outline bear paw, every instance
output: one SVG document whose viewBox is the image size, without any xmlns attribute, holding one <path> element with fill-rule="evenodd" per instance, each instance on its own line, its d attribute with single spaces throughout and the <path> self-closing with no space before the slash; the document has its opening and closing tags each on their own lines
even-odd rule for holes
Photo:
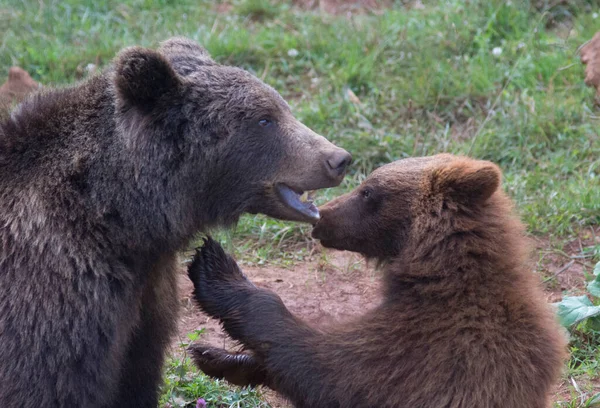
<svg viewBox="0 0 600 408">
<path fill-rule="evenodd" d="M 224 379 L 233 384 L 240 386 L 255 386 L 265 384 L 266 372 L 262 365 L 255 356 L 247 353 L 235 353 L 229 352 L 223 349 L 207 346 L 200 344 L 193 344 L 188 349 L 196 366 L 207 375 L 214 378 Z"/>
</svg>

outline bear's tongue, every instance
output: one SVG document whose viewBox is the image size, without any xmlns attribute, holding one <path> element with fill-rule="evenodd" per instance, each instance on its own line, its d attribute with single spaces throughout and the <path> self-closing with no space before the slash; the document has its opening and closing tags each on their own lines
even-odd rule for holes
<svg viewBox="0 0 600 408">
<path fill-rule="evenodd" d="M 284 184 L 279 184 L 277 187 L 278 194 L 283 203 L 292 209 L 315 221 L 320 219 L 318 208 L 313 203 L 311 198 L 307 197 L 306 201 L 302 201 L 303 193 L 297 193 L 288 186 Z"/>
</svg>

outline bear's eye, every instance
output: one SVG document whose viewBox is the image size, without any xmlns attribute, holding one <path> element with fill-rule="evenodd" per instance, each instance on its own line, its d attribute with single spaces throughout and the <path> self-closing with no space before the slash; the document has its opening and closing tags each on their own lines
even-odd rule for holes
<svg viewBox="0 0 600 408">
<path fill-rule="evenodd" d="M 268 119 L 260 119 L 258 123 L 261 127 L 265 127 L 265 128 L 271 125 L 272 122 Z"/>
<path fill-rule="evenodd" d="M 366 189 L 362 191 L 362 195 L 364 199 L 370 198 L 372 194 L 371 190 L 367 189 Z"/>
</svg>

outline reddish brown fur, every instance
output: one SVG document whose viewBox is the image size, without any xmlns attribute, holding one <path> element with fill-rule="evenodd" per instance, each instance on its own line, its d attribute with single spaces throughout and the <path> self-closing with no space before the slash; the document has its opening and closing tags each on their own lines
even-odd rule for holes
<svg viewBox="0 0 600 408">
<path fill-rule="evenodd" d="M 221 320 L 230 335 L 244 344 L 253 353 L 226 359 L 215 349 L 196 345 L 191 351 L 201 369 L 214 376 L 230 378 L 237 364 L 236 383 L 264 383 L 288 397 L 299 407 L 494 408 L 546 408 L 566 355 L 566 341 L 553 313 L 547 304 L 537 278 L 527 267 L 528 246 L 523 226 L 513 213 L 511 201 L 499 188 L 501 172 L 493 163 L 448 155 L 437 156 L 404 160 L 379 168 L 356 190 L 325 205 L 321 210 L 322 218 L 312 233 L 327 246 L 357 251 L 384 263 L 384 299 L 380 306 L 354 321 L 322 331 L 314 330 L 290 314 L 275 293 L 252 287 L 243 277 L 232 260 L 210 242 L 199 254 L 190 268 L 190 275 L 195 283 L 197 300 L 204 310 Z M 256 381 L 252 373 L 262 376 L 263 381 Z"/>
<path fill-rule="evenodd" d="M 20 103 L 26 96 L 39 88 L 39 84 L 33 80 L 27 72 L 21 68 L 17 67 L 11 67 L 9 73 L 7 81 L 0 86 L 0 117 L 11 108 L 12 105 Z"/>
</svg>

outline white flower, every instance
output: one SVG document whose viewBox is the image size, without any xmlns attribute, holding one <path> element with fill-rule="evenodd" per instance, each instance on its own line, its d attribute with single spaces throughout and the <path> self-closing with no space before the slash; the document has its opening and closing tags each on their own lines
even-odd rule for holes
<svg viewBox="0 0 600 408">
<path fill-rule="evenodd" d="M 519 50 L 525 47 L 527 45 L 523 42 L 521 42 L 517 45 L 517 49 Z"/>
<path fill-rule="evenodd" d="M 495 47 L 494 49 L 493 47 L 492 54 L 493 56 L 498 57 L 502 54 L 502 50 L 503 51 L 501 47 Z"/>
<path fill-rule="evenodd" d="M 97 67 L 96 65 L 92 63 L 88 63 L 85 68 L 86 73 L 89 75 L 95 73 Z"/>
<path fill-rule="evenodd" d="M 294 57 L 298 56 L 299 54 L 298 50 L 291 48 L 293 49 L 288 50 L 287 55 L 288 53 L 288 56 L 293 58 Z"/>
<path fill-rule="evenodd" d="M 597 12 L 595 12 L 592 14 L 592 18 L 594 19 L 597 19 L 599 15 Z"/>
</svg>

